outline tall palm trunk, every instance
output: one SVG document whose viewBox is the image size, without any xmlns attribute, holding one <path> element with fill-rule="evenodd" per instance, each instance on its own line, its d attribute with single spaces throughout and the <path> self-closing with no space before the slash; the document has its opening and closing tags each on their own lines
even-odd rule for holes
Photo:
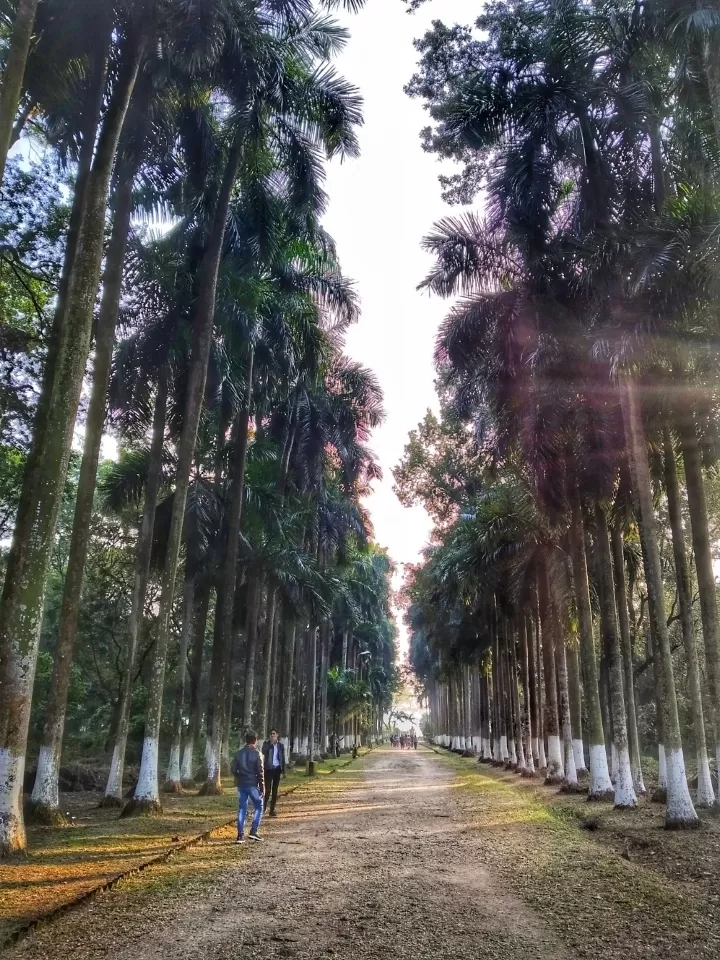
<svg viewBox="0 0 720 960">
<path fill-rule="evenodd" d="M 520 647 L 522 682 L 524 690 L 525 721 L 524 725 L 525 739 L 525 758 L 527 774 L 534 775 L 535 771 L 534 745 L 533 738 L 535 730 L 532 701 L 531 661 L 530 650 L 533 643 L 527 634 L 530 628 L 528 619 L 523 611 L 520 615 L 519 627 L 520 631 Z"/>
<path fill-rule="evenodd" d="M 63 818 L 59 809 L 58 779 L 63 735 L 85 565 L 89 546 L 91 519 L 105 415 L 106 398 L 121 294 L 123 269 L 132 209 L 132 192 L 135 164 L 124 163 L 115 197 L 113 229 L 108 249 L 102 297 L 95 339 L 95 355 L 92 386 L 85 431 L 85 437 L 61 609 L 57 644 L 54 655 L 53 672 L 32 798 L 33 817 L 46 822 Z"/>
<path fill-rule="evenodd" d="M 325 619 L 321 629 L 321 654 L 320 677 L 321 686 L 320 705 L 320 753 L 327 753 L 329 748 L 327 731 L 328 676 L 330 652 L 330 634 L 331 622 Z"/>
<path fill-rule="evenodd" d="M 698 784 L 696 794 L 696 806 L 706 808 L 714 806 L 715 798 L 709 766 L 706 738 L 699 662 L 693 622 L 691 581 L 685 546 L 680 490 L 676 468 L 675 451 L 667 423 L 663 430 L 664 474 L 671 530 L 680 616 L 688 674 L 688 684 L 696 752 Z M 713 607 L 715 606 L 713 581 Z"/>
<path fill-rule="evenodd" d="M 580 680 L 580 670 L 576 638 L 568 638 L 566 645 L 566 653 L 570 702 L 570 708 L 572 732 L 572 741 L 576 773 L 586 772 L 585 758 L 582 727 L 582 698 Z"/>
<path fill-rule="evenodd" d="M 539 767 L 539 737 L 540 733 L 539 716 L 538 675 L 536 641 L 533 628 L 533 618 L 526 614 L 525 634 L 527 646 L 528 676 L 527 676 L 531 734 L 531 752 L 534 766 Z"/>
<path fill-rule="evenodd" d="M 545 727 L 548 749 L 546 783 L 558 783 L 563 781 L 565 776 L 563 760 L 563 752 L 561 747 L 554 645 L 556 641 L 551 606 L 549 579 L 547 561 L 544 561 L 538 575 L 538 595 L 542 634 L 542 645 L 544 668 L 545 700 Z"/>
<path fill-rule="evenodd" d="M 627 713 L 628 739 L 633 782 L 636 794 L 645 795 L 646 791 L 642 772 L 636 707 L 632 640 L 630 630 L 628 598 L 626 586 L 622 528 L 617 521 L 611 530 L 611 540 L 616 603 L 621 641 L 624 676 L 624 690 Z"/>
<path fill-rule="evenodd" d="M 564 767 L 564 782 L 571 787 L 577 785 L 577 775 L 573 745 L 573 732 L 571 718 L 569 686 L 565 640 L 555 598 L 551 596 L 551 606 L 554 628 L 555 665 L 558 688 L 558 705 L 560 725 L 562 736 Z"/>
<path fill-rule="evenodd" d="M 272 671 L 272 662 L 275 655 L 273 646 L 275 627 L 275 620 L 278 608 L 277 587 L 268 590 L 265 624 L 265 640 L 262 657 L 263 669 L 262 684 L 259 697 L 257 730 L 260 737 L 264 739 L 269 735 L 268 724 L 268 718 Z"/>
<path fill-rule="evenodd" d="M 38 0 L 19 0 L 15 17 L 0 88 L 0 186 L 3 179 L 13 133 L 13 129 L 22 91 L 23 82 L 32 36 Z"/>
<path fill-rule="evenodd" d="M 317 694 L 317 655 L 318 627 L 314 626 L 310 630 L 309 659 L 309 698 L 308 721 L 308 774 L 314 774 L 315 748 L 315 737 Z"/>
<path fill-rule="evenodd" d="M 290 756 L 290 745 L 292 714 L 293 668 L 295 653 L 297 626 L 296 620 L 283 623 L 285 639 L 280 707 L 280 713 L 282 728 L 281 733 L 287 756 Z"/>
<path fill-rule="evenodd" d="M 142 520 L 138 536 L 133 589 L 123 668 L 123 676 L 117 725 L 110 769 L 103 802 L 104 806 L 120 806 L 122 802 L 122 785 L 133 688 L 133 673 L 143 619 L 145 602 L 150 569 L 154 523 L 162 470 L 169 374 L 168 365 L 164 364 L 160 371 L 155 401 L 151 444 L 145 490 L 145 501 Z"/>
<path fill-rule="evenodd" d="M 247 617 L 245 669 L 243 715 L 243 726 L 246 731 L 250 729 L 252 722 L 256 655 L 258 642 L 259 616 L 263 590 L 261 577 L 257 575 L 253 603 L 248 606 Z"/>
<path fill-rule="evenodd" d="M 200 268 L 200 279 L 193 321 L 193 340 L 182 432 L 179 439 L 175 488 L 162 582 L 157 633 L 149 679 L 146 719 L 140 772 L 133 803 L 127 813 L 152 812 L 160 807 L 158 780 L 159 739 L 171 611 L 175 596 L 175 586 L 187 496 L 205 388 L 212 336 L 217 286 L 230 201 L 237 176 L 242 152 L 242 135 L 238 134 L 230 150 L 217 200 L 208 243 Z"/>
<path fill-rule="evenodd" d="M 574 590 L 579 623 L 580 657 L 587 722 L 587 734 L 589 746 L 589 762 L 590 782 L 588 792 L 589 799 L 610 799 L 614 794 L 607 761 L 598 680 L 596 654 L 594 640 L 582 509 L 576 482 L 571 480 L 568 490 L 571 512 L 571 521 L 569 535 Z"/>
<path fill-rule="evenodd" d="M 233 632 L 232 628 L 236 589 L 240 534 L 245 484 L 245 469 L 246 463 L 254 362 L 254 350 L 251 346 L 245 369 L 246 392 L 242 408 L 238 413 L 234 439 L 226 519 L 226 534 L 218 588 L 215 627 L 214 661 L 215 673 L 211 694 L 213 701 L 210 753 L 206 784 L 202 788 L 203 794 L 221 792 L 221 760 L 227 702 L 230 695 L 231 656 Z"/>
<path fill-rule="evenodd" d="M 53 344 L 53 357 L 47 359 L 53 375 L 43 383 L 45 392 L 36 417 L 31 451 L 28 459 L 0 607 L 0 856 L 26 848 L 25 830 L 20 805 L 31 702 L 45 594 L 46 575 L 65 483 L 78 405 L 90 347 L 94 306 L 100 278 L 106 211 L 111 174 L 124 121 L 142 58 L 143 43 L 135 43 L 120 71 L 103 124 L 87 188 L 84 211 L 73 268 L 70 273 L 66 316 Z"/>
<path fill-rule="evenodd" d="M 192 616 L 193 624 L 193 634 L 190 673 L 190 720 L 188 732 L 183 752 L 181 771 L 181 784 L 188 788 L 194 781 L 194 757 L 199 750 L 201 721 L 202 670 L 206 630 L 210 599 L 211 587 L 210 577 L 204 576 L 195 590 L 194 605 Z"/>
<path fill-rule="evenodd" d="M 516 638 L 514 627 L 511 633 L 510 658 L 511 687 L 513 700 L 515 727 L 515 737 L 517 764 L 517 770 L 522 774 L 527 774 L 527 766 L 525 757 L 523 716 L 519 694 L 519 687 L 520 681 L 517 654 L 517 636 Z M 520 631 L 524 620 L 521 614 L 517 620 Z"/>
<path fill-rule="evenodd" d="M 182 624 L 179 652 L 175 694 L 171 724 L 172 737 L 165 783 L 162 790 L 167 793 L 178 793 L 182 791 L 181 776 L 182 716 L 184 707 L 187 671 L 187 659 L 192 631 L 192 620 L 194 608 L 195 578 L 186 572 L 185 584 L 183 593 Z"/>
<path fill-rule="evenodd" d="M 630 760 L 623 686 L 623 664 L 618 631 L 612 563 L 606 511 L 597 503 L 595 509 L 595 535 L 599 561 L 600 583 L 599 593 L 602 631 L 608 642 L 609 659 L 610 700 L 612 715 L 613 739 L 618 766 L 615 788 L 615 808 L 634 808 L 637 804 Z"/>
<path fill-rule="evenodd" d="M 628 378 L 621 386 L 623 418 L 632 467 L 633 485 L 637 503 L 647 586 L 649 614 L 657 644 L 656 654 L 661 671 L 663 695 L 662 707 L 667 769 L 667 792 L 666 827 L 694 826 L 699 822 L 690 795 L 686 778 L 674 679 L 672 658 L 665 612 L 662 573 L 645 436 L 635 384 Z"/>
<path fill-rule="evenodd" d="M 691 413 L 686 417 L 680 419 L 680 436 L 685 472 L 687 494 L 699 595 L 704 644 L 715 738 L 716 764 L 720 764 L 720 631 L 716 595 L 716 588 L 708 524 L 706 500 L 701 460 L 694 420 Z"/>
</svg>

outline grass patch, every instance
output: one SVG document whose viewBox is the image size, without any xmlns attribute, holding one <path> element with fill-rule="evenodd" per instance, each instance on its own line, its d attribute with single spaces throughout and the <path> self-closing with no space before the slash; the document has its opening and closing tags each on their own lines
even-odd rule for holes
<svg viewBox="0 0 720 960">
<path fill-rule="evenodd" d="M 235 818 L 237 810 L 237 793 L 231 779 L 223 781 L 224 793 L 218 796 L 200 796 L 196 793 L 162 795 L 162 813 L 151 817 L 122 818 L 120 809 L 98 808 L 98 793 L 62 794 L 62 806 L 67 809 L 69 827 L 29 826 L 28 831 L 28 856 L 20 861 L 0 862 L 0 946 L 25 926 L 77 900 L 121 875 L 137 868 L 170 849 L 179 849 L 190 840 L 211 830 L 217 830 Z M 337 760 L 317 762 L 315 778 L 309 778 L 300 766 L 289 772 L 280 788 L 280 795 L 318 783 L 320 789 L 343 778 L 330 776 L 353 761 L 345 755 Z M 202 877 L 210 870 L 212 858 L 217 855 L 216 869 L 222 869 L 226 857 L 217 850 L 231 850 L 233 859 L 237 859 L 234 848 L 228 848 L 227 840 L 235 831 L 234 824 L 219 832 L 220 844 L 203 844 L 213 855 L 201 853 L 196 862 L 205 864 Z M 176 855 L 172 860 L 136 875 L 139 883 L 180 881 L 182 871 L 175 866 Z"/>
</svg>

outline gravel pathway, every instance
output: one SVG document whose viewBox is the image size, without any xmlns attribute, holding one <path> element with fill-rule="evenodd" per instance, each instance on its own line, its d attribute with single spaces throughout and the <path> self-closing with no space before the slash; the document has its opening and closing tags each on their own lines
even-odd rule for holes
<svg viewBox="0 0 720 960">
<path fill-rule="evenodd" d="M 466 812 L 453 773 L 430 750 L 406 751 L 386 748 L 283 801 L 278 819 L 265 825 L 265 843 L 233 849 L 231 863 L 207 886 L 196 892 L 186 886 L 183 891 L 145 886 L 134 892 L 120 888 L 47 925 L 13 949 L 12 956 L 72 960 L 110 956 L 118 960 L 210 960 L 240 957 L 254 960 L 324 958 L 426 960 L 442 957 L 478 960 L 563 960 L 567 955 L 542 920 L 482 867 L 482 835 L 467 833 Z M 213 868 L 207 856 L 185 872 Z M 228 856 L 230 835 L 222 841 L 223 858 Z"/>
</svg>

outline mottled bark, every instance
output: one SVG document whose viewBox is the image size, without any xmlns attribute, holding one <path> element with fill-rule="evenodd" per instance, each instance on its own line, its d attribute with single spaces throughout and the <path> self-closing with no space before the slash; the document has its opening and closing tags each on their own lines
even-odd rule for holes
<svg viewBox="0 0 720 960">
<path fill-rule="evenodd" d="M 633 780 L 636 793 L 645 795 L 646 791 L 642 772 L 636 708 L 634 673 L 634 662 L 630 626 L 628 597 L 626 585 L 622 529 L 619 523 L 614 523 L 611 538 L 616 605 L 620 630 L 624 677 L 624 689 L 627 712 L 628 739 Z"/>
<path fill-rule="evenodd" d="M 53 358 L 48 360 L 50 375 L 43 380 L 43 396 L 36 416 L 0 607 L 0 856 L 25 849 L 26 841 L 20 804 L 32 694 L 45 595 L 46 575 L 66 478 L 82 384 L 89 354 L 94 307 L 100 278 L 106 212 L 111 175 L 118 144 L 142 56 L 142 45 L 135 43 L 122 65 L 106 113 L 86 191 L 82 220 L 73 266 L 69 277 L 66 313 L 52 341 Z"/>
<path fill-rule="evenodd" d="M 692 539 L 698 588 L 711 709 L 711 723 L 714 729 L 716 761 L 720 761 L 720 626 L 718 620 L 716 588 L 708 523 L 707 509 L 700 453 L 693 416 L 689 414 L 683 418 L 679 418 L 681 442 L 691 525 Z"/>
<path fill-rule="evenodd" d="M 634 808 L 637 803 L 630 760 L 623 683 L 623 663 L 618 628 L 611 554 L 606 512 L 599 504 L 595 506 L 595 539 L 598 555 L 598 567 L 600 576 L 599 595 L 602 631 L 607 640 L 609 659 L 610 702 L 612 714 L 613 743 L 617 756 L 618 768 L 615 786 L 615 806 L 621 808 Z"/>
<path fill-rule="evenodd" d="M 628 378 L 621 385 L 623 419 L 632 468 L 633 487 L 638 514 L 648 595 L 649 614 L 654 637 L 657 641 L 658 665 L 661 669 L 663 694 L 662 708 L 668 783 L 666 817 L 666 825 L 670 827 L 695 826 L 698 822 L 687 784 L 679 721 L 671 651 L 666 620 L 662 574 L 645 435 L 641 417 L 636 385 Z"/>
<path fill-rule="evenodd" d="M 95 352 L 91 393 L 86 422 L 83 450 L 61 608 L 57 643 L 54 654 L 53 673 L 45 716 L 43 735 L 32 799 L 35 812 L 45 819 L 50 815 L 59 817 L 58 779 L 68 693 L 70 684 L 84 571 L 90 540 L 90 528 L 105 415 L 106 399 L 122 285 L 123 269 L 132 209 L 132 190 L 135 168 L 133 163 L 125 162 L 123 166 L 115 193 L 113 227 L 107 254 L 102 297 L 95 337 Z"/>
<path fill-rule="evenodd" d="M 22 92 L 24 76 L 33 32 L 38 0 L 18 0 L 0 88 L 0 184 L 2 184 L 16 116 Z"/>
<path fill-rule="evenodd" d="M 581 505 L 576 482 L 572 477 L 567 487 L 571 510 L 569 537 L 574 590 L 578 617 L 580 656 L 586 712 L 590 778 L 589 793 L 590 798 L 598 799 L 610 796 L 613 790 L 608 767 L 599 688 L 596 654 L 594 642 L 584 528 Z"/>
<path fill-rule="evenodd" d="M 698 784 L 696 795 L 696 806 L 705 808 L 714 806 L 715 798 L 710 772 L 707 748 L 699 661 L 693 621 L 691 585 L 689 567 L 686 553 L 680 490 L 676 467 L 675 452 L 669 428 L 666 424 L 663 431 L 664 475 L 673 545 L 673 550 L 680 617 L 688 674 L 688 687 L 696 752 Z M 715 585 L 713 576 L 712 589 L 712 605 L 715 609 Z M 698 477 L 702 484 L 702 475 Z"/>
<path fill-rule="evenodd" d="M 106 786 L 104 803 L 108 805 L 120 805 L 122 801 L 122 784 L 132 696 L 132 679 L 142 623 L 151 561 L 153 529 L 162 469 L 169 373 L 167 365 L 163 365 L 160 371 L 155 401 L 151 444 L 145 488 L 145 503 L 137 543 L 135 568 L 131 608 L 124 658 L 122 686 L 116 733 L 110 772 Z"/>
</svg>

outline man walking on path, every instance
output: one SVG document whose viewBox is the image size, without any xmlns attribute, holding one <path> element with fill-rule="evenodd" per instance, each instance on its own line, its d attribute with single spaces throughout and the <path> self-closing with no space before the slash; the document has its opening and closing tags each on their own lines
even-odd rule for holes
<svg viewBox="0 0 720 960">
<path fill-rule="evenodd" d="M 232 762 L 231 771 L 234 775 L 239 797 L 238 830 L 237 843 L 244 843 L 244 830 L 249 800 L 252 801 L 254 811 L 250 835 L 251 840 L 258 841 L 262 839 L 258 834 L 263 811 L 264 773 L 262 755 L 257 749 L 257 736 L 253 733 L 248 733 L 245 738 L 245 746 L 237 752 Z"/>
<path fill-rule="evenodd" d="M 266 810 L 270 803 L 270 818 L 276 817 L 276 805 L 280 778 L 285 775 L 285 751 L 284 746 L 279 740 L 277 729 L 273 729 L 270 734 L 270 739 L 263 744 L 262 750 L 265 772 L 265 785 L 264 806 Z"/>
</svg>

